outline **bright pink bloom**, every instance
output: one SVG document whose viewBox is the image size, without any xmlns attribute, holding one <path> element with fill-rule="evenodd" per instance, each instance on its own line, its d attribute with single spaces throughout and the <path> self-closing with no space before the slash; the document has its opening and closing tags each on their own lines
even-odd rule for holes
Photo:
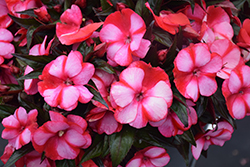
<svg viewBox="0 0 250 167">
<path fill-rule="evenodd" d="M 23 28 L 20 28 L 15 34 L 15 40 L 14 38 L 15 42 L 16 42 L 20 41 L 19 46 L 21 47 L 26 45 L 27 43 L 27 37 L 26 39 L 27 33 L 27 29 Z M 16 36 L 19 35 L 21 36 Z"/>
<path fill-rule="evenodd" d="M 146 26 L 142 18 L 132 10 L 127 8 L 120 11 L 117 11 L 109 15 L 106 19 L 104 23 L 103 27 L 100 32 L 100 40 L 107 43 L 108 47 L 107 48 L 107 53 L 108 63 L 113 66 L 117 66 L 117 64 L 123 66 L 127 66 L 133 61 L 138 60 L 145 57 L 151 43 L 149 40 L 143 39 L 143 37 L 146 31 Z"/>
<path fill-rule="evenodd" d="M 233 118 L 240 119 L 244 118 L 245 116 L 250 114 L 250 75 L 249 77 L 250 67 L 248 66 L 244 65 L 234 69 L 231 73 L 230 77 L 223 82 L 222 88 L 222 92 L 226 100 L 226 104 L 230 114 Z"/>
<path fill-rule="evenodd" d="M 82 117 L 70 114 L 66 118 L 62 115 L 53 111 L 49 111 L 51 121 L 48 121 L 36 130 L 34 134 L 32 139 L 32 143 L 36 151 L 40 153 L 45 152 L 45 156 L 53 160 L 71 159 L 75 159 L 80 152 L 80 148 L 85 149 L 91 145 L 91 138 L 90 134 L 86 131 L 87 123 Z"/>
<path fill-rule="evenodd" d="M 174 61 L 174 66 L 175 66 L 173 71 L 175 84 L 180 93 L 186 98 L 191 99 L 195 102 L 198 100 L 200 94 L 204 96 L 211 96 L 217 89 L 217 84 L 215 78 L 217 72 L 221 69 L 222 65 L 222 61 L 220 56 L 216 53 L 210 53 L 206 44 L 200 43 L 196 44 L 192 44 L 188 47 L 180 51 Z"/>
<path fill-rule="evenodd" d="M 32 136 L 37 127 L 36 118 L 38 113 L 36 109 L 31 110 L 28 114 L 27 114 L 26 110 L 22 107 L 20 107 L 15 111 L 14 115 L 11 115 L 7 117 L 2 120 L 2 123 L 5 128 L 2 133 L 2 137 L 3 139 L 7 139 L 12 146 L 16 149 L 18 149 L 27 144 L 31 141 Z"/>
<path fill-rule="evenodd" d="M 250 27 L 250 19 L 245 19 L 241 28 L 237 37 L 238 41 L 237 45 L 241 47 L 248 48 L 250 48 L 250 29 L 249 31 Z"/>
<path fill-rule="evenodd" d="M 62 23 L 57 23 L 56 26 L 56 34 L 62 44 L 69 45 L 79 42 L 81 42 L 89 38 L 93 33 L 96 30 L 104 23 L 101 22 L 97 23 L 93 23 L 89 24 L 84 27 L 80 28 L 80 26 L 82 22 L 82 14 L 80 8 L 76 5 L 72 4 L 71 9 L 67 9 L 61 16 L 60 19 Z"/>
<path fill-rule="evenodd" d="M 220 55 L 222 59 L 222 63 L 223 65 L 221 70 L 217 72 L 217 76 L 223 79 L 225 79 L 229 78 L 229 76 L 232 70 L 233 69 L 238 65 L 241 57 L 241 55 L 239 47 L 227 39 L 221 39 L 213 42 L 210 47 L 210 51 L 213 52 L 214 52 Z"/>
<path fill-rule="evenodd" d="M 216 130 L 216 125 L 210 125 L 212 126 L 211 129 L 207 130 L 206 133 L 202 134 L 197 134 L 195 137 L 196 143 L 196 147 L 192 145 L 191 150 L 193 155 L 196 160 L 199 158 L 202 151 L 203 150 L 205 150 L 206 151 L 210 145 L 216 145 L 223 146 L 225 142 L 226 141 L 230 140 L 231 137 L 233 132 L 233 128 L 229 123 L 225 121 L 218 122 Z"/>
<path fill-rule="evenodd" d="M 112 98 L 116 106 L 115 115 L 115 119 L 119 122 L 123 124 L 129 123 L 132 127 L 141 128 L 147 125 L 148 121 L 152 121 L 157 122 L 167 117 L 168 109 L 171 105 L 173 96 L 168 76 L 161 68 L 157 67 L 158 68 L 151 67 L 151 65 L 147 64 L 142 61 L 137 61 L 132 63 L 129 67 L 122 71 L 119 77 L 120 81 L 112 84 L 110 92 L 111 100 Z"/>
<path fill-rule="evenodd" d="M 4 59 L 9 59 L 13 57 L 12 54 L 13 53 L 15 52 L 15 49 L 12 43 L 11 45 L 11 41 L 12 42 L 14 37 L 13 37 L 12 33 L 8 30 L 4 28 L 0 28 L 0 63 L 1 65 L 4 61 Z"/>
<path fill-rule="evenodd" d="M 150 122 L 150 126 L 151 125 L 155 127 L 158 127 L 159 132 L 164 136 L 167 137 L 169 137 L 183 134 L 183 132 L 188 130 L 191 126 L 196 124 L 198 119 L 197 114 L 193 107 L 190 107 L 194 105 L 195 104 L 190 101 L 187 101 L 188 105 L 191 105 L 187 107 L 188 125 L 186 128 L 185 126 L 181 121 L 174 111 L 173 111 L 170 109 L 166 118 L 161 121 L 157 122 Z"/>
<path fill-rule="evenodd" d="M 95 69 L 93 65 L 89 63 L 83 62 L 83 58 L 80 52 L 76 51 L 71 51 L 68 56 L 62 55 L 58 57 L 45 66 L 42 75 L 39 76 L 39 79 L 43 81 L 38 83 L 38 90 L 48 104 L 53 107 L 58 107 L 65 110 L 70 111 L 77 107 L 78 101 L 82 103 L 88 103 L 93 96 L 86 87 L 82 86 L 87 84 L 91 77 L 93 76 Z"/>
<path fill-rule="evenodd" d="M 32 47 L 29 51 L 29 55 L 37 56 L 46 55 L 46 56 L 49 55 L 49 51 L 52 43 L 54 39 L 51 40 L 48 44 L 47 48 L 45 48 L 47 37 L 47 35 L 46 35 L 42 43 L 43 44 L 37 44 Z"/>
<path fill-rule="evenodd" d="M 135 153 L 134 157 L 127 163 L 126 167 L 162 167 L 168 164 L 170 157 L 164 148 L 153 146 L 149 146 L 151 147 L 148 147 Z"/>
<path fill-rule="evenodd" d="M 0 13 L 0 28 L 7 28 L 11 25 L 13 21 L 12 20 L 8 15 L 9 11 L 7 7 L 7 5 L 5 1 L 6 0 L 0 0 L 0 10 L 1 8 Z"/>
</svg>

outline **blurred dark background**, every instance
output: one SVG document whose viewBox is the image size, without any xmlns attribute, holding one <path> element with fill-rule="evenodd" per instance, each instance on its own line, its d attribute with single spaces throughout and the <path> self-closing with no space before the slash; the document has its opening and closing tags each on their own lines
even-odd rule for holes
<svg viewBox="0 0 250 167">
<path fill-rule="evenodd" d="M 202 155 L 197 162 L 193 162 L 197 164 L 196 165 L 191 167 L 250 167 L 250 117 L 245 117 L 244 119 L 236 121 L 237 125 L 237 129 L 234 132 L 231 139 L 225 143 L 223 147 L 217 146 L 210 146 L 208 150 L 208 157 L 206 158 L 205 159 Z M 175 148 L 169 148 L 168 152 L 171 158 L 169 163 L 166 167 L 186 167 L 184 160 Z M 2 140 L 4 139 L 0 138 L 0 155 L 2 155 L 4 150 L 4 147 L 8 144 L 7 140 Z M 2 131 L 3 127 L 0 123 L 0 131 Z M 4 163 L 0 162 L 0 166 L 4 165 L 2 164 Z"/>
</svg>

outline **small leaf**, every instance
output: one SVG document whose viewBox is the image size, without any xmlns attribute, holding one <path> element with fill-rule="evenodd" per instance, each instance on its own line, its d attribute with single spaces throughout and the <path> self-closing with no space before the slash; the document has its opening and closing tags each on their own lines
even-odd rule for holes
<svg viewBox="0 0 250 167">
<path fill-rule="evenodd" d="M 37 79 L 40 74 L 41 76 L 42 72 L 39 68 L 38 72 L 37 70 L 35 71 L 33 71 L 29 73 L 18 78 L 18 80 L 33 79 Z"/>
<path fill-rule="evenodd" d="M 0 118 L 2 119 L 11 115 L 14 114 L 16 107 L 5 104 L 1 104 L 3 105 L 0 105 Z"/>
<path fill-rule="evenodd" d="M 88 47 L 86 43 L 87 42 L 83 42 L 78 46 L 77 51 L 79 51 L 83 56 L 84 61 L 86 56 L 87 55 L 91 52 L 93 51 L 93 46 Z"/>
<path fill-rule="evenodd" d="M 186 131 L 181 135 L 179 136 L 181 137 L 188 142 L 195 146 L 196 146 L 196 144 L 194 136 L 191 130 L 192 129 L 190 129 Z"/>
<path fill-rule="evenodd" d="M 13 164 L 14 166 L 15 162 L 28 153 L 34 150 L 34 148 L 33 148 L 31 143 L 30 143 L 26 145 L 25 145 L 19 149 L 15 151 L 14 152 L 8 160 L 7 163 L 2 167 L 12 167 Z"/>
<path fill-rule="evenodd" d="M 42 24 L 40 23 L 36 20 L 33 18 L 29 18 L 23 19 L 25 18 L 19 18 L 12 15 L 8 14 L 14 22 L 23 27 L 26 29 L 29 29 L 30 26 L 37 27 L 38 27 Z"/>
<path fill-rule="evenodd" d="M 97 157 L 92 159 L 97 166 L 100 167 L 105 167 L 101 159 Z"/>
<path fill-rule="evenodd" d="M 148 0 L 149 3 L 151 8 L 154 12 L 154 13 L 158 15 L 159 12 L 162 5 L 162 0 Z"/>
<path fill-rule="evenodd" d="M 186 141 L 182 141 L 182 144 L 175 147 L 177 148 L 177 149 L 184 159 L 187 167 L 189 163 L 189 143 Z"/>
<path fill-rule="evenodd" d="M 202 116 L 205 112 L 207 107 L 208 102 L 208 98 L 204 97 L 205 96 L 200 96 L 200 97 L 197 102 L 196 105 L 196 109 L 198 118 Z"/>
<path fill-rule="evenodd" d="M 16 12 L 17 13 L 27 15 L 32 17 L 36 17 L 38 16 L 34 13 L 34 9 L 27 9 L 27 10 Z"/>
<path fill-rule="evenodd" d="M 167 31 L 160 29 L 162 28 L 155 27 L 153 30 L 153 35 L 155 36 L 155 40 L 164 45 L 168 47 L 169 47 L 171 46 L 173 42 L 172 43 L 172 39 L 171 37 Z"/>
<path fill-rule="evenodd" d="M 108 108 L 109 108 L 107 103 L 106 102 L 102 97 L 95 85 L 93 81 L 91 79 L 88 84 L 90 85 L 85 85 L 88 89 L 94 96 L 92 99 L 97 101 L 104 105 Z"/>
<path fill-rule="evenodd" d="M 30 46 L 32 42 L 34 32 L 36 28 L 34 26 L 30 26 L 28 29 L 26 37 L 27 37 L 27 48 L 29 51 Z"/>
<path fill-rule="evenodd" d="M 123 128 L 121 132 L 115 133 L 109 136 L 109 146 L 111 157 L 113 167 L 114 166 L 118 166 L 127 154 L 131 147 L 134 141 L 135 131 L 135 129 L 134 129 L 129 126 L 123 126 Z"/>
<path fill-rule="evenodd" d="M 76 166 L 75 161 L 76 160 L 71 160 L 66 159 L 62 160 L 57 160 L 55 161 L 56 165 L 56 167 L 75 167 Z"/>
<path fill-rule="evenodd" d="M 115 71 L 111 65 L 110 65 L 105 61 L 101 59 L 96 58 L 90 63 L 93 63 L 95 67 L 95 68 L 100 69 L 106 72 L 111 74 L 115 74 Z"/>
<path fill-rule="evenodd" d="M 71 4 L 71 0 L 64 0 L 64 11 L 65 11 L 70 8 Z"/>
<path fill-rule="evenodd" d="M 102 10 L 105 10 L 110 8 L 111 7 L 109 3 L 108 4 L 107 0 L 100 0 L 101 2 Z"/>
</svg>

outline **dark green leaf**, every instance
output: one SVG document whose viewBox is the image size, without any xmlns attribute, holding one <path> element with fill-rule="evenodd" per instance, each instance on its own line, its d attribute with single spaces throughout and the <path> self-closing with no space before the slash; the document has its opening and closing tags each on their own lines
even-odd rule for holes
<svg viewBox="0 0 250 167">
<path fill-rule="evenodd" d="M 181 145 L 177 145 L 176 147 L 177 149 L 184 159 L 187 167 L 189 163 L 189 143 L 185 141 L 184 142 L 183 140 Z"/>
<path fill-rule="evenodd" d="M 101 159 L 97 157 L 92 159 L 97 166 L 100 167 L 105 167 Z"/>
<path fill-rule="evenodd" d="M 71 4 L 71 0 L 64 0 L 64 11 L 65 11 L 70 8 Z"/>
<path fill-rule="evenodd" d="M 9 91 L 16 91 L 17 92 L 22 90 L 23 89 L 20 85 L 12 84 L 5 84 L 9 87 L 10 87 Z"/>
<path fill-rule="evenodd" d="M 105 61 L 101 59 L 96 58 L 91 62 L 94 64 L 95 68 L 100 69 L 106 72 L 111 74 L 115 74 L 115 71 L 112 66 L 111 66 Z"/>
<path fill-rule="evenodd" d="M 94 139 L 91 146 L 86 150 L 79 164 L 83 163 L 84 162 L 94 158 L 97 157 L 101 156 L 103 153 L 107 151 L 108 147 L 104 146 L 104 143 L 105 135 L 98 135 L 98 134 L 94 136 Z"/>
<path fill-rule="evenodd" d="M 242 9 L 244 4 L 246 1 L 247 0 L 237 0 L 239 1 L 234 1 L 232 2 L 235 6 L 237 9 Z"/>
<path fill-rule="evenodd" d="M 91 79 L 89 82 L 89 85 L 85 85 L 88 89 L 94 96 L 92 99 L 98 101 L 99 102 L 108 108 L 109 108 L 107 103 L 106 102 L 102 97 L 95 85 L 93 81 Z"/>
<path fill-rule="evenodd" d="M 154 12 L 157 16 L 161 8 L 162 4 L 162 0 L 148 0 L 149 3 L 151 8 Z"/>
<path fill-rule="evenodd" d="M 153 35 L 155 36 L 155 40 L 164 45 L 168 47 L 170 47 L 173 43 L 172 39 L 168 32 L 160 28 L 156 27 L 153 29 Z"/>
<path fill-rule="evenodd" d="M 42 24 L 40 23 L 36 20 L 33 18 L 24 18 L 26 19 L 22 18 L 19 18 L 12 15 L 9 15 L 14 22 L 23 27 L 26 29 L 27 29 L 31 26 L 38 27 Z"/>
<path fill-rule="evenodd" d="M 121 132 L 115 133 L 109 136 L 109 146 L 111 157 L 113 167 L 114 166 L 118 166 L 127 154 L 131 147 L 134 141 L 135 131 L 135 129 L 134 129 L 129 126 L 123 126 L 123 128 Z"/>
<path fill-rule="evenodd" d="M 203 96 L 201 96 L 198 100 L 196 104 L 196 109 L 198 118 L 202 116 L 205 112 L 207 107 L 208 102 L 208 98 L 207 98 Z"/>
<path fill-rule="evenodd" d="M 190 129 L 186 131 L 180 136 L 183 138 L 183 139 L 195 146 L 196 146 L 196 144 L 194 136 L 191 130 Z"/>
<path fill-rule="evenodd" d="M 36 71 L 33 71 L 29 73 L 18 78 L 18 80 L 30 79 L 34 79 L 38 78 L 38 76 L 42 74 L 42 71 L 40 70 Z"/>
<path fill-rule="evenodd" d="M 146 63 L 150 63 L 153 67 L 157 67 L 159 64 L 159 62 L 157 54 L 157 50 L 156 46 L 151 46 L 149 50 L 144 59 L 144 60 Z"/>
<path fill-rule="evenodd" d="M 12 164 L 13 166 L 15 162 L 28 153 L 34 150 L 31 143 L 30 143 L 26 145 L 25 145 L 19 149 L 15 151 L 14 152 L 11 156 L 7 162 L 3 167 L 12 167 Z"/>
<path fill-rule="evenodd" d="M 28 29 L 26 37 L 27 37 L 27 49 L 29 49 L 32 42 L 33 36 L 33 34 L 36 28 L 34 26 L 30 26 Z"/>
<path fill-rule="evenodd" d="M 107 1 L 105 0 L 100 0 L 101 2 L 102 10 L 106 10 L 110 8 L 111 8 L 111 7 Z"/>
<path fill-rule="evenodd" d="M 83 56 L 84 61 L 86 56 L 87 55 L 91 52 L 93 51 L 93 46 L 89 46 L 91 47 L 87 46 L 86 42 L 83 42 L 78 46 L 77 51 L 79 51 Z"/>
<path fill-rule="evenodd" d="M 56 167 L 75 167 L 76 166 L 75 161 L 76 160 L 71 160 L 66 159 L 62 160 L 57 160 L 55 161 L 56 165 Z"/>
<path fill-rule="evenodd" d="M 38 16 L 34 13 L 34 9 L 28 9 L 23 11 L 17 12 L 16 13 L 27 15 L 32 17 L 36 17 Z"/>
<path fill-rule="evenodd" d="M 2 119 L 11 115 L 14 114 L 16 108 L 12 106 L 6 104 L 2 104 L 1 106 L 0 104 L 0 118 Z"/>
<path fill-rule="evenodd" d="M 134 9 L 135 8 L 135 4 L 134 4 L 133 0 L 125 0 L 127 5 L 130 7 L 128 8 Z"/>
<path fill-rule="evenodd" d="M 146 1 L 147 0 L 138 0 L 135 7 L 135 12 L 141 16 L 141 17 L 146 18 L 149 16 L 150 16 L 149 10 L 147 9 L 145 5 Z"/>
<path fill-rule="evenodd" d="M 113 7 L 110 7 L 105 10 L 101 10 L 97 8 L 93 8 L 93 10 L 98 18 L 100 19 L 98 20 L 104 21 L 108 15 L 109 15 L 115 11 Z"/>
</svg>

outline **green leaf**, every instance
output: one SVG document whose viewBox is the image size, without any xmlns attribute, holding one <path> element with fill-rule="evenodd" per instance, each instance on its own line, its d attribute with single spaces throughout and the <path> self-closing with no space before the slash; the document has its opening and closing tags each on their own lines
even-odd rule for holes
<svg viewBox="0 0 250 167">
<path fill-rule="evenodd" d="M 11 156 L 7 162 L 3 167 L 12 167 L 12 164 L 13 166 L 15 162 L 28 153 L 34 150 L 31 143 L 30 143 L 26 145 L 25 145 L 19 149 L 15 151 L 14 152 Z"/>
<path fill-rule="evenodd" d="M 116 73 L 112 66 L 110 65 L 105 61 L 101 59 L 96 58 L 90 63 L 93 63 L 95 67 L 95 68 L 100 69 L 106 72 L 111 74 L 115 74 Z"/>
<path fill-rule="evenodd" d="M 14 114 L 16 107 L 5 104 L 1 104 L 3 105 L 0 105 L 0 118 L 2 119 L 11 115 Z"/>
<path fill-rule="evenodd" d="M 101 159 L 97 157 L 92 159 L 97 166 L 100 167 L 105 167 Z"/>
<path fill-rule="evenodd" d="M 18 78 L 18 80 L 31 79 L 37 79 L 40 74 L 41 76 L 42 72 L 40 68 L 38 71 L 36 70 L 29 73 Z"/>
<path fill-rule="evenodd" d="M 64 0 L 64 11 L 65 11 L 71 7 L 71 0 Z"/>
<path fill-rule="evenodd" d="M 184 159 L 187 167 L 189 163 L 189 143 L 185 141 L 184 142 L 183 140 L 181 145 L 177 145 L 176 147 L 177 149 Z"/>
<path fill-rule="evenodd" d="M 32 17 L 36 17 L 38 16 L 34 13 L 34 9 L 27 9 L 27 10 L 16 12 L 17 13 L 27 15 Z"/>
<path fill-rule="evenodd" d="M 88 89 L 94 96 L 92 99 L 98 101 L 99 102 L 108 108 L 109 108 L 107 103 L 106 102 L 102 97 L 95 85 L 93 81 L 91 79 L 88 84 L 90 85 L 85 85 Z"/>
<path fill-rule="evenodd" d="M 200 96 L 200 97 L 197 102 L 196 105 L 196 110 L 198 118 L 202 116 L 205 112 L 207 107 L 208 102 L 208 98 L 204 97 L 205 96 Z"/>
<path fill-rule="evenodd" d="M 32 25 L 32 26 L 29 27 L 27 33 L 26 38 L 27 36 L 27 49 L 29 49 L 32 42 L 34 32 L 36 28 Z"/>
<path fill-rule="evenodd" d="M 148 4 L 149 3 L 151 8 L 154 12 L 157 16 L 161 8 L 162 2 L 162 0 L 148 0 Z"/>
<path fill-rule="evenodd" d="M 237 9 L 242 9 L 244 4 L 246 1 L 247 0 L 237 0 L 239 1 L 234 1 L 232 2 L 235 6 Z"/>
<path fill-rule="evenodd" d="M 135 7 L 135 12 L 141 16 L 141 17 L 146 18 L 149 16 L 150 16 L 149 10 L 147 9 L 145 5 L 146 1 L 147 0 L 138 0 Z"/>
<path fill-rule="evenodd" d="M 85 43 L 87 42 L 83 42 L 78 46 L 77 51 L 79 51 L 83 56 L 84 61 L 85 59 L 85 58 L 89 53 L 93 51 L 93 46 L 87 47 L 89 46 Z"/>
<path fill-rule="evenodd" d="M 107 139 L 106 135 L 100 135 L 96 134 L 94 137 L 94 139 L 91 146 L 86 150 L 80 162 L 78 163 L 80 164 L 84 162 L 94 158 L 97 157 L 101 156 L 105 151 L 106 153 L 108 149 L 107 144 L 105 147 L 104 143 L 105 144 L 104 140 L 105 142 L 105 136 Z"/>
<path fill-rule="evenodd" d="M 19 18 L 12 15 L 8 14 L 14 22 L 23 27 L 26 29 L 29 29 L 30 26 L 37 27 L 38 27 L 42 24 L 40 23 L 36 20 L 33 18 L 24 18 L 26 19 L 22 18 Z"/>
<path fill-rule="evenodd" d="M 179 136 L 181 137 L 188 142 L 195 146 L 196 146 L 196 144 L 194 136 L 191 130 L 192 129 L 190 129 L 186 131 L 181 135 Z"/>
<path fill-rule="evenodd" d="M 75 167 L 76 166 L 75 161 L 76 160 L 71 160 L 66 159 L 62 160 L 57 160 L 55 161 L 56 165 L 56 167 Z"/>
<path fill-rule="evenodd" d="M 109 136 L 109 146 L 111 157 L 113 167 L 114 166 L 118 166 L 127 154 L 131 147 L 134 141 L 135 131 L 135 129 L 134 129 L 129 126 L 123 126 L 123 128 L 121 132 L 115 133 Z"/>
<path fill-rule="evenodd" d="M 107 1 L 105 0 L 100 0 L 101 2 L 102 10 L 106 10 L 110 8 L 111 8 L 111 7 Z"/>
<path fill-rule="evenodd" d="M 164 45 L 168 47 L 170 47 L 173 43 L 172 39 L 168 32 L 160 28 L 156 27 L 153 29 L 153 35 L 155 36 L 155 40 Z"/>
</svg>

